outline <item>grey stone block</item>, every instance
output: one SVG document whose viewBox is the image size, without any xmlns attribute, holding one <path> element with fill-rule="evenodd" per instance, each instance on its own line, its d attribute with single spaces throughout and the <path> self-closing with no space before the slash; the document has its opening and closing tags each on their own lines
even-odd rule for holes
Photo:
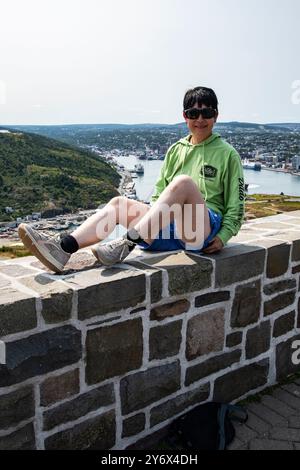
<svg viewBox="0 0 300 470">
<path fill-rule="evenodd" d="M 33 424 L 31 422 L 25 426 L 10 434 L 0 438 L 0 450 L 34 450 L 36 449 L 34 428 Z"/>
<path fill-rule="evenodd" d="M 266 384 L 268 379 L 269 364 L 268 360 L 263 360 L 256 363 L 245 366 L 225 374 L 222 376 L 216 379 L 214 387 L 214 401 L 228 402 L 241 397 L 248 392 Z"/>
<path fill-rule="evenodd" d="M 211 276 L 213 268 L 211 261 L 206 259 L 185 254 L 179 254 L 174 261 L 175 265 L 171 264 L 164 266 L 168 273 L 170 295 L 178 295 L 202 290 L 211 286 Z"/>
<path fill-rule="evenodd" d="M 115 442 L 115 434 L 116 428 L 114 411 L 110 411 L 104 414 L 80 423 L 69 429 L 56 433 L 45 439 L 45 450 L 108 450 L 114 446 Z"/>
<path fill-rule="evenodd" d="M 129 437 L 133 435 L 135 435 L 144 430 L 145 426 L 145 417 L 144 413 L 139 413 L 129 418 L 123 420 L 122 437 Z"/>
<path fill-rule="evenodd" d="M 150 276 L 150 296 L 151 304 L 157 303 L 157 302 L 161 300 L 162 296 L 162 282 L 163 284 L 162 276 L 162 272 L 160 271 L 154 271 Z"/>
<path fill-rule="evenodd" d="M 237 282 L 243 281 L 262 274 L 264 269 L 264 262 L 266 254 L 264 249 L 260 247 L 251 245 L 244 245 L 240 244 L 227 247 L 217 255 L 212 255 L 215 260 L 216 266 L 216 287 L 225 287 Z"/>
<path fill-rule="evenodd" d="M 261 302 L 261 281 L 255 281 L 243 285 L 237 286 L 235 291 L 235 295 L 232 308 L 231 321 L 231 327 L 244 327 L 252 323 L 257 322 L 260 314 Z"/>
<path fill-rule="evenodd" d="M 30 418 L 35 415 L 34 396 L 33 387 L 25 387 L 5 395 L 0 395 L 0 429 L 4 429 L 9 428 L 16 425 L 25 420 Z"/>
<path fill-rule="evenodd" d="M 261 323 L 257 326 L 248 330 L 246 340 L 246 359 L 250 359 L 259 355 L 267 351 L 270 347 L 271 325 L 269 321 L 266 321 Z"/>
<path fill-rule="evenodd" d="M 149 340 L 149 360 L 160 359 L 171 357 L 179 353 L 181 343 L 182 339 L 181 331 L 182 327 L 182 321 L 175 321 L 165 325 L 159 326 L 154 327 L 150 329 Z"/>
<path fill-rule="evenodd" d="M 286 279 L 279 281 L 275 282 L 265 285 L 263 289 L 265 294 L 268 295 L 272 295 L 282 291 L 291 290 L 295 289 L 296 287 L 296 280 L 294 279 Z"/>
<path fill-rule="evenodd" d="M 285 293 L 277 296 L 271 300 L 265 302 L 264 305 L 264 316 L 267 316 L 272 314 L 293 304 L 295 300 L 296 291 L 292 291 Z"/>
<path fill-rule="evenodd" d="M 78 393 L 79 393 L 79 371 L 80 370 L 76 369 L 65 373 L 58 376 L 50 377 L 43 382 L 40 386 L 40 406 L 47 406 L 51 404 L 67 398 Z"/>
<path fill-rule="evenodd" d="M 293 241 L 292 254 L 291 260 L 294 262 L 300 260 L 300 240 L 298 239 Z M 299 234 L 296 235 L 299 237 Z"/>
<path fill-rule="evenodd" d="M 243 335 L 244 334 L 240 331 L 236 332 L 234 332 L 230 334 L 226 337 L 226 347 L 230 347 L 229 348 L 240 345 L 242 341 Z"/>
<path fill-rule="evenodd" d="M 199 296 L 195 298 L 195 307 L 197 308 L 202 307 L 208 305 L 224 302 L 228 301 L 230 298 L 230 292 L 228 291 L 221 291 L 219 292 L 215 292 L 209 293 Z"/>
<path fill-rule="evenodd" d="M 114 389 L 112 384 L 108 384 L 83 394 L 71 400 L 44 412 L 43 417 L 44 425 L 43 430 L 49 430 L 60 424 L 65 423 L 70 421 L 74 421 L 80 417 L 85 415 L 104 406 L 107 406 L 114 403 L 115 398 L 114 395 Z"/>
<path fill-rule="evenodd" d="M 268 248 L 267 261 L 266 273 L 268 278 L 273 278 L 278 277 L 286 273 L 289 263 L 290 249 L 290 245 L 286 244 L 282 244 Z"/>
<path fill-rule="evenodd" d="M 180 389 L 180 363 L 178 361 L 172 363 L 148 369 L 145 371 L 135 373 L 123 378 L 120 383 L 121 407 L 123 415 L 144 408 L 153 403 L 175 392 Z"/>
<path fill-rule="evenodd" d="M 200 386 L 195 390 L 190 391 L 177 396 L 176 397 L 165 402 L 158 406 L 152 408 L 150 414 L 150 426 L 152 427 L 159 423 L 172 417 L 187 409 L 189 407 L 199 404 L 204 401 L 208 399 L 210 390 L 210 384 L 208 383 Z"/>
<path fill-rule="evenodd" d="M 38 293 L 42 301 L 42 315 L 46 323 L 56 323 L 66 321 L 71 317 L 72 303 L 73 291 L 60 282 L 51 279 L 47 276 L 42 274 L 32 277 L 27 277 L 19 280 L 23 284 Z"/>
<path fill-rule="evenodd" d="M 43 375 L 51 371 L 59 369 L 77 362 L 81 357 L 81 332 L 74 327 L 69 325 L 60 327 L 32 335 L 26 338 L 6 343 L 6 357 L 7 361 L 6 365 L 0 365 L 0 387 L 7 386 L 23 381 L 31 377 Z"/>
<path fill-rule="evenodd" d="M 143 352 L 143 333 L 142 320 L 138 318 L 94 329 L 87 332 L 86 343 L 86 380 L 88 384 L 93 384 L 107 379 L 113 377 L 123 375 L 132 370 L 140 368 L 142 364 Z"/>
<path fill-rule="evenodd" d="M 145 437 L 140 439 L 133 444 L 131 444 L 124 449 L 129 451 L 134 450 L 134 451 L 139 450 L 156 450 L 160 442 L 167 437 L 169 430 L 170 425 L 168 425 L 161 428 L 157 431 L 148 435 Z"/>
<path fill-rule="evenodd" d="M 10 287 L 2 289 L 0 299 L 0 337 L 19 332 L 34 329 L 37 325 L 37 318 L 36 313 L 35 298 L 22 292 Z"/>
<path fill-rule="evenodd" d="M 145 300 L 146 288 L 145 274 L 135 270 L 124 270 L 117 268 L 108 268 L 103 270 L 93 269 L 79 273 L 75 273 L 71 278 L 66 278 L 65 282 L 69 283 L 71 287 L 78 287 L 78 318 L 82 320 L 120 310 L 124 308 L 133 307 Z"/>
<path fill-rule="evenodd" d="M 150 320 L 152 321 L 156 320 L 157 321 L 161 321 L 168 317 L 172 317 L 175 316 L 180 315 L 183 313 L 187 313 L 190 308 L 190 303 L 187 299 L 182 299 L 175 302 L 173 302 L 166 304 L 160 305 L 151 309 L 150 316 Z"/>
<path fill-rule="evenodd" d="M 216 356 L 201 363 L 187 368 L 186 372 L 185 385 L 187 386 L 194 382 L 199 380 L 223 369 L 225 369 L 235 363 L 240 362 L 241 353 L 241 349 L 233 351 Z"/>
<path fill-rule="evenodd" d="M 162 271 L 153 267 L 148 266 L 150 265 L 145 264 L 146 260 L 140 261 L 136 261 L 129 258 L 128 263 L 126 259 L 126 261 L 129 265 L 139 269 L 143 272 L 149 274 L 150 280 L 150 294 L 151 304 L 159 302 L 162 298 L 162 288 L 163 286 Z"/>
<path fill-rule="evenodd" d="M 295 320 L 295 311 L 293 311 L 283 315 L 277 319 L 275 320 L 274 324 L 273 333 L 273 337 L 278 337 L 284 335 L 290 331 L 294 330 Z"/>
<path fill-rule="evenodd" d="M 35 270 L 16 264 L 5 264 L 7 265 L 0 266 L 0 273 L 2 273 L 13 278 L 17 278 L 21 276 L 27 276 L 25 275 L 35 274 Z"/>
<path fill-rule="evenodd" d="M 187 325 L 186 356 L 187 360 L 192 360 L 199 356 L 222 350 L 224 345 L 224 338 L 225 318 L 224 309 L 218 308 L 205 312 L 195 316 L 188 321 Z"/>
<path fill-rule="evenodd" d="M 179 295 L 201 290 L 211 286 L 211 276 L 213 269 L 211 261 L 201 256 L 197 256 L 186 252 L 182 252 L 174 254 L 165 254 L 161 256 L 148 257 L 143 261 L 147 264 L 157 268 L 161 268 L 166 270 L 168 274 L 169 284 L 168 284 L 170 295 Z"/>
<path fill-rule="evenodd" d="M 293 267 L 292 268 L 292 273 L 293 275 L 299 273 L 300 271 L 300 265 L 298 265 Z"/>
</svg>

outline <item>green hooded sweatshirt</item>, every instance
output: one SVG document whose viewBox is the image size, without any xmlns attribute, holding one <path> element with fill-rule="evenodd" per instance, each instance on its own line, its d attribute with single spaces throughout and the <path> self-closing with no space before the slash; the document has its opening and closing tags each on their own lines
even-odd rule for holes
<svg viewBox="0 0 300 470">
<path fill-rule="evenodd" d="M 151 199 L 152 203 L 156 201 L 162 192 L 175 177 L 182 174 L 190 176 L 197 185 L 205 200 L 207 207 L 223 216 L 221 228 L 217 235 L 225 245 L 231 237 L 237 234 L 243 222 L 244 214 L 244 176 L 240 156 L 234 148 L 222 139 L 219 134 L 214 133 L 208 138 L 199 144 L 195 145 L 190 143 L 190 135 L 180 140 L 171 146 L 168 150 L 158 179 L 155 186 L 155 191 Z"/>
</svg>

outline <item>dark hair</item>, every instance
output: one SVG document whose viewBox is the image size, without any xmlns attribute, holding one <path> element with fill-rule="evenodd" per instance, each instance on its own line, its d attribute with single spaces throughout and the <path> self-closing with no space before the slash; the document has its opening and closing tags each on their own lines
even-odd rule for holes
<svg viewBox="0 0 300 470">
<path fill-rule="evenodd" d="M 200 108 L 203 104 L 214 109 L 218 112 L 218 101 L 217 97 L 215 93 L 212 89 L 204 87 L 195 87 L 197 88 L 189 89 L 186 93 L 184 97 L 183 104 L 183 108 L 184 110 L 192 108 L 196 103 Z"/>
</svg>

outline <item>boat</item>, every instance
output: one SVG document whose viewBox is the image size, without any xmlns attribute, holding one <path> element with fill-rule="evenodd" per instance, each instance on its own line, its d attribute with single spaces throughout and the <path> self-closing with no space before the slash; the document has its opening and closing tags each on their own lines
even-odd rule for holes
<svg viewBox="0 0 300 470">
<path fill-rule="evenodd" d="M 139 164 L 135 164 L 134 167 L 134 169 L 135 173 L 140 174 L 144 174 L 144 169 L 143 165 Z"/>
<path fill-rule="evenodd" d="M 59 224 L 56 226 L 56 230 L 66 230 L 68 229 L 70 224 L 68 223 L 64 223 L 66 224 Z"/>
<path fill-rule="evenodd" d="M 257 171 L 261 171 L 261 164 L 257 162 L 253 162 L 246 159 L 243 162 L 242 167 L 243 165 L 243 169 L 249 169 Z"/>
</svg>

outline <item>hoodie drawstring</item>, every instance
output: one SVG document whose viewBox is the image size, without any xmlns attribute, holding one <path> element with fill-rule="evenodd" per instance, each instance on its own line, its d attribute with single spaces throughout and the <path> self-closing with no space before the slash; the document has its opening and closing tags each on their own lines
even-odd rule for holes
<svg viewBox="0 0 300 470">
<path fill-rule="evenodd" d="M 200 176 L 202 173 L 203 179 L 203 186 L 204 194 L 203 196 L 205 203 L 207 199 L 207 192 L 205 180 L 205 146 L 204 144 L 202 145 L 203 151 L 203 157 L 200 170 Z M 189 146 L 186 146 L 184 157 L 182 163 L 180 170 L 180 174 L 184 174 L 182 173 L 185 163 L 186 159 L 188 155 Z"/>
<path fill-rule="evenodd" d="M 206 203 L 207 197 L 207 192 L 205 180 L 205 145 L 203 145 L 203 154 L 202 169 L 203 179 L 204 195 L 204 200 Z"/>
</svg>

